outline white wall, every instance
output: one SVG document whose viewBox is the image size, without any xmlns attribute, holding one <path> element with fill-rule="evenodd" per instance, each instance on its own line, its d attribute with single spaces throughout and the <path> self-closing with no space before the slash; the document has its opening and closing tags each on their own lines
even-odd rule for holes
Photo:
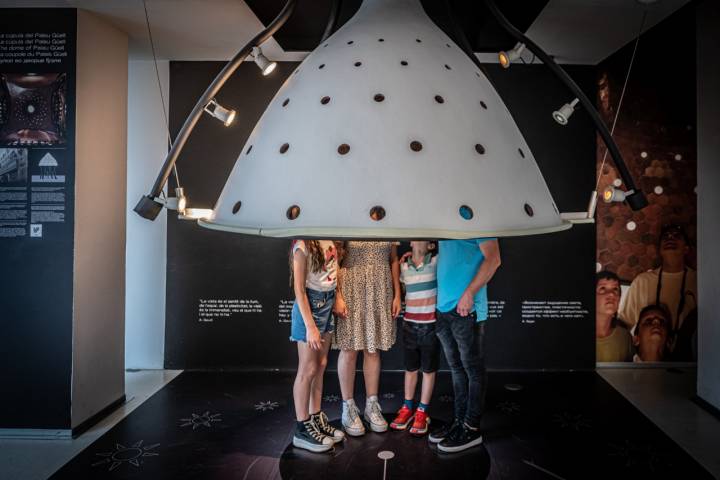
<svg viewBox="0 0 720 480">
<path fill-rule="evenodd" d="M 720 2 L 707 0 L 699 5 L 697 10 L 698 112 L 697 134 L 698 138 L 698 277 L 699 314 L 698 337 L 698 378 L 697 393 L 701 398 L 720 409 L 720 249 L 717 244 L 720 237 L 720 153 L 720 67 L 716 59 L 720 46 Z"/>
<path fill-rule="evenodd" d="M 124 353 L 125 217 L 122 207 L 126 198 L 127 102 L 128 41 L 127 35 L 89 12 L 77 10 L 77 81 L 76 156 L 73 299 L 73 350 L 71 424 L 74 428 L 124 396 Z"/>
<path fill-rule="evenodd" d="M 127 158 L 127 214 L 125 334 L 125 368 L 158 369 L 163 368 L 165 323 L 166 253 L 166 209 L 162 211 L 154 223 L 141 217 L 132 211 L 140 197 L 148 193 L 163 162 L 167 151 L 167 134 L 155 69 L 153 62 L 130 60 L 129 66 L 128 133 Z M 168 106 L 169 78 L 169 62 L 160 60 L 158 65 L 166 107 Z"/>
</svg>

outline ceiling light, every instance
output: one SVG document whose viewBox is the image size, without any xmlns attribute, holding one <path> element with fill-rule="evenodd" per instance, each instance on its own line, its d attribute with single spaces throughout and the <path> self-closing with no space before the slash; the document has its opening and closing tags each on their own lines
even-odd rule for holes
<svg viewBox="0 0 720 480">
<path fill-rule="evenodd" d="M 212 116 L 219 120 L 223 122 L 226 127 L 231 125 L 234 121 L 236 116 L 236 111 L 232 109 L 228 109 L 219 104 L 214 98 L 205 106 L 204 110 Z"/>
<path fill-rule="evenodd" d="M 499 62 L 503 68 L 509 68 L 512 62 L 520 57 L 525 48 L 525 43 L 518 42 L 511 50 L 507 51 L 502 51 L 498 53 Z"/>
<path fill-rule="evenodd" d="M 262 52 L 261 48 L 256 46 L 257 47 L 253 47 L 251 55 L 255 58 L 253 59 L 260 69 L 263 75 L 266 76 L 273 72 L 276 67 L 277 63 L 273 61 L 271 62 Z"/>
<path fill-rule="evenodd" d="M 570 117 L 574 112 L 575 108 L 579 101 L 576 97 L 570 104 L 566 103 L 559 109 L 553 112 L 552 117 L 558 124 L 563 125 L 567 125 L 568 121 Z"/>
</svg>

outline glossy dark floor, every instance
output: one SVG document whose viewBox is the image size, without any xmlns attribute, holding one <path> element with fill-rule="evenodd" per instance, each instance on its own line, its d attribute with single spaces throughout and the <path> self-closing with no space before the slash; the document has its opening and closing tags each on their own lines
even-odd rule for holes
<svg viewBox="0 0 720 480">
<path fill-rule="evenodd" d="M 417 439 L 404 432 L 371 433 L 342 443 L 332 453 L 314 454 L 292 448 L 293 416 L 291 389 L 293 375 L 280 373 L 185 372 L 62 468 L 51 478 L 216 479 L 383 479 L 383 466 L 379 451 L 392 451 L 395 457 L 387 462 L 387 478 L 489 478 L 498 479 L 677 478 L 700 479 L 713 477 L 595 373 L 491 373 L 485 415 L 483 419 L 484 445 L 458 454 L 441 454 L 423 438 Z M 436 424 L 452 417 L 452 390 L 448 373 L 440 373 L 430 412 Z M 402 402 L 402 373 L 383 373 L 380 400 L 389 418 Z M 336 374 L 327 372 L 324 407 L 331 419 L 339 419 L 341 405 Z M 356 401 L 364 403 L 362 387 L 358 385 Z"/>
</svg>

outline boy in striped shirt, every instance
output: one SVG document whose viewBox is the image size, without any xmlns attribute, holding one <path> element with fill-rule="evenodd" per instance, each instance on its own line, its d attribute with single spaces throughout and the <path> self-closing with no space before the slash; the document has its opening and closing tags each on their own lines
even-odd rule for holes
<svg viewBox="0 0 720 480">
<path fill-rule="evenodd" d="M 390 428 L 404 431 L 413 422 L 409 432 L 414 435 L 421 436 L 427 433 L 430 420 L 427 413 L 435 382 L 435 375 L 439 362 L 439 342 L 435 333 L 435 315 L 437 288 L 436 267 L 438 259 L 430 254 L 430 241 L 410 241 L 413 254 L 401 263 L 401 280 L 405 285 L 406 294 L 403 333 L 405 373 L 404 390 L 404 402 Z M 416 410 L 414 403 L 415 392 L 418 380 L 418 371 L 422 367 L 423 376 L 420 402 Z"/>
</svg>

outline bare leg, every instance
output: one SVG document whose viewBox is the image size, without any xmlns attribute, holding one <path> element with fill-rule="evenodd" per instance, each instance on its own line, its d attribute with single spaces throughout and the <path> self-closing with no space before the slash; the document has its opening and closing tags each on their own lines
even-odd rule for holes
<svg viewBox="0 0 720 480">
<path fill-rule="evenodd" d="M 421 402 L 427 405 L 430 403 L 435 383 L 436 373 L 432 372 L 433 373 L 423 373 L 421 397 Z"/>
<path fill-rule="evenodd" d="M 354 387 L 357 358 L 358 352 L 353 350 L 341 350 L 338 359 L 338 373 L 341 390 L 342 399 L 346 401 L 354 398 Z"/>
<path fill-rule="evenodd" d="M 363 353 L 363 368 L 366 393 L 366 398 L 374 395 L 377 396 L 379 389 L 379 382 L 381 362 L 380 355 L 378 351 L 371 353 L 366 350 Z"/>
<path fill-rule="evenodd" d="M 418 377 L 418 370 L 414 371 L 406 371 L 404 378 L 404 400 L 413 400 L 414 398 Z M 423 389 L 426 382 L 423 380 Z"/>
<path fill-rule="evenodd" d="M 318 352 L 313 352 L 318 358 L 318 366 L 317 371 L 311 383 L 311 391 L 309 403 L 309 412 L 312 414 L 318 413 L 321 409 L 321 405 L 323 388 L 323 378 L 328 359 L 328 354 L 331 343 L 331 334 L 328 333 L 323 336 L 324 341 L 322 350 Z"/>
<path fill-rule="evenodd" d="M 297 421 L 304 421 L 308 419 L 309 415 L 309 404 L 311 383 L 317 372 L 318 368 L 318 358 L 305 342 L 297 342 L 298 352 L 298 369 L 293 388 L 293 396 Z"/>
</svg>

